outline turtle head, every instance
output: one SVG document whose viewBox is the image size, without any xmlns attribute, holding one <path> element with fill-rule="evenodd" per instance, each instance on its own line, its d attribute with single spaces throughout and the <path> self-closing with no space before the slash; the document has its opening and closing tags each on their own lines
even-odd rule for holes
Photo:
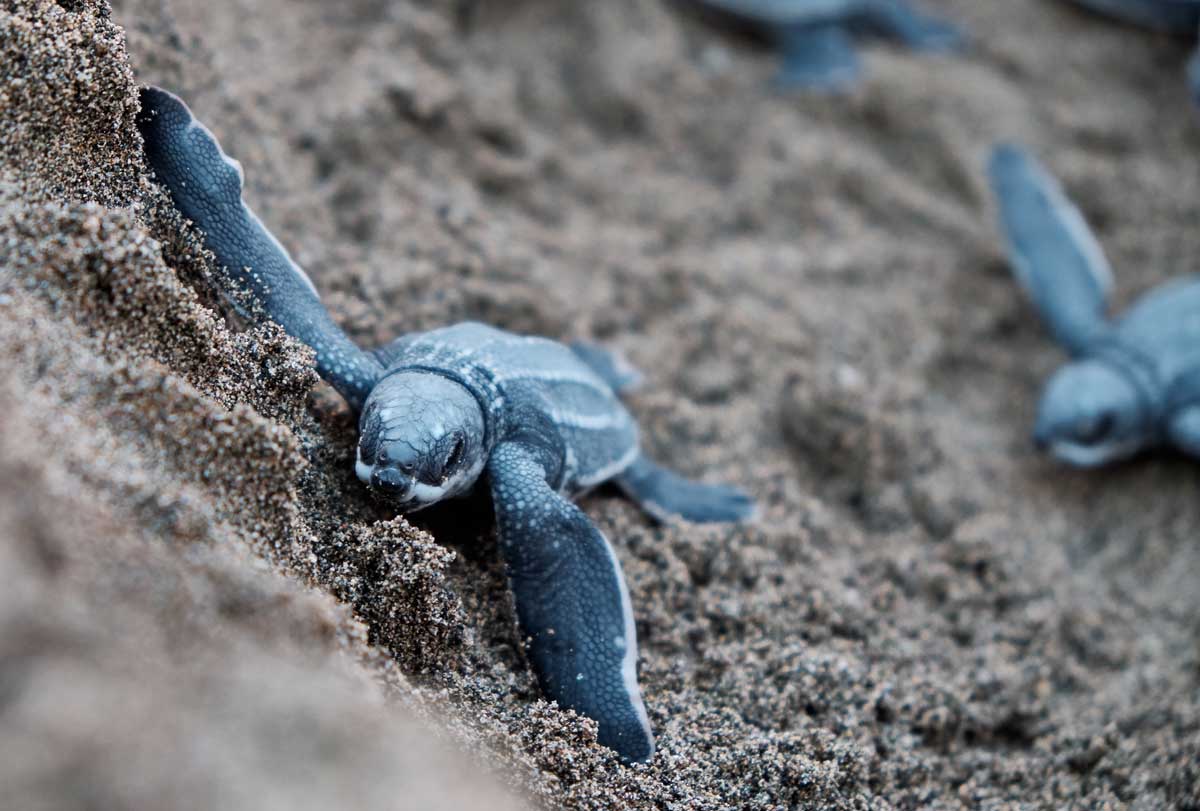
<svg viewBox="0 0 1200 811">
<path fill-rule="evenodd" d="M 1153 435 L 1153 416 L 1148 412 L 1135 384 L 1118 370 L 1098 360 L 1084 360 L 1064 366 L 1050 379 L 1040 402 L 1034 436 L 1035 443 L 1062 461 L 1081 467 L 1093 467 L 1132 455 L 1148 445 Z"/>
<path fill-rule="evenodd" d="M 484 415 L 474 395 L 462 384 L 439 374 L 417 370 L 407 370 L 385 375 L 375 386 L 366 400 L 360 419 L 360 436 L 357 453 L 356 475 L 377 495 L 402 512 L 411 512 L 469 490 L 481 472 L 486 459 Z"/>
</svg>

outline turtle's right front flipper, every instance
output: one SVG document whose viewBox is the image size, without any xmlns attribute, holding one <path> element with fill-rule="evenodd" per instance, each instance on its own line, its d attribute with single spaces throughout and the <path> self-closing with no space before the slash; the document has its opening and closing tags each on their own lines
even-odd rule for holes
<svg viewBox="0 0 1200 811">
<path fill-rule="evenodd" d="M 488 468 L 501 548 L 506 562 L 522 633 L 529 639 L 527 653 L 544 693 L 560 705 L 598 721 L 598 742 L 616 751 L 626 761 L 645 761 L 654 753 L 654 743 L 636 678 L 637 642 L 630 601 L 618 561 L 607 540 L 580 509 L 550 488 L 536 450 L 519 442 L 505 442 L 493 451 Z"/>
<path fill-rule="evenodd" d="M 358 410 L 383 370 L 379 363 L 358 348 L 331 320 L 308 277 L 242 200 L 242 173 L 240 165 L 224 153 L 215 137 L 177 96 L 153 86 L 141 89 L 141 110 L 137 121 L 144 143 L 145 158 L 157 181 L 169 192 L 177 209 L 204 233 L 204 242 L 235 283 L 247 289 L 269 317 L 316 352 L 318 372 Z"/>
<path fill-rule="evenodd" d="M 1066 196 L 1058 182 L 1023 149 L 1014 145 L 1003 144 L 994 148 L 988 167 L 990 181 L 999 209 L 1001 226 L 1015 275 L 1058 341 L 1074 355 L 1079 355 L 1109 327 L 1105 317 L 1106 299 L 1112 284 L 1112 274 L 1104 254 L 1081 214 Z"/>
</svg>

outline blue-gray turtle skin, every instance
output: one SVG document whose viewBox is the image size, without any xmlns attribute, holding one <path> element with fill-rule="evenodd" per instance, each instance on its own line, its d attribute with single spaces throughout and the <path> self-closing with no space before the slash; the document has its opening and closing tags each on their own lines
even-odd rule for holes
<svg viewBox="0 0 1200 811">
<path fill-rule="evenodd" d="M 1028 152 L 1014 144 L 995 146 L 988 166 L 1013 272 L 1053 334 L 1073 358 L 1053 375 L 1043 392 L 1034 433 L 1036 443 L 1063 461 L 1081 467 L 1092 467 L 1130 456 L 1157 445 L 1168 444 L 1191 456 L 1200 457 L 1200 276 L 1190 276 L 1165 284 L 1143 296 L 1117 320 L 1105 315 L 1113 278 L 1101 248 L 1083 218 L 1056 180 Z"/>
<path fill-rule="evenodd" d="M 905 0 L 691 0 L 705 11 L 740 26 L 758 30 L 771 40 L 782 55 L 783 63 L 775 83 L 782 88 L 798 88 L 829 92 L 843 91 L 860 79 L 862 68 L 853 43 L 855 35 L 864 34 L 890 38 L 918 51 L 948 51 L 960 48 L 965 38 L 954 25 L 916 12 Z"/>
<path fill-rule="evenodd" d="M 143 88 L 138 122 L 147 162 L 180 211 L 203 232 L 205 243 L 233 282 L 244 289 L 265 315 L 317 351 L 317 370 L 360 413 L 355 472 L 373 493 L 401 512 L 412 512 L 485 484 L 493 498 L 499 538 L 530 663 L 546 696 L 598 722 L 599 740 L 628 762 L 650 759 L 655 745 L 636 677 L 637 648 L 634 618 L 622 571 L 608 541 L 570 498 L 605 481 L 613 482 L 653 517 L 706 521 L 744 521 L 754 510 L 750 499 L 734 488 L 689 481 L 651 462 L 639 450 L 637 425 L 616 395 L 638 378 L 618 357 L 588 343 L 571 346 L 471 322 L 404 336 L 373 352 L 361 350 L 333 323 L 304 273 L 242 201 L 242 171 L 177 96 L 156 88 Z"/>
<path fill-rule="evenodd" d="M 1187 36 L 1196 36 L 1200 31 L 1200 0 L 1071 0 L 1075 3 L 1091 10 L 1125 22 L 1161 32 Z M 1188 62 L 1186 73 L 1189 89 L 1194 103 L 1200 106 L 1200 46 Z"/>
</svg>

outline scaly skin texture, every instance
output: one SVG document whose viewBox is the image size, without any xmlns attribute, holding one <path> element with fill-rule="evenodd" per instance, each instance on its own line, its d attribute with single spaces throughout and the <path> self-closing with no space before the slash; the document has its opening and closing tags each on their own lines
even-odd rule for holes
<svg viewBox="0 0 1200 811">
<path fill-rule="evenodd" d="M 549 488 L 546 464 L 537 457 L 554 459 L 555 449 L 535 447 L 523 442 L 505 442 L 495 450 L 488 465 L 500 541 L 508 566 L 521 626 L 529 641 L 527 651 L 542 689 L 561 704 L 601 721 L 598 740 L 631 761 L 649 760 L 654 750 L 653 738 L 636 683 L 636 633 L 628 594 L 618 563 L 607 540 L 579 508 Z"/>
<path fill-rule="evenodd" d="M 637 379 L 618 359 L 594 347 L 572 349 L 547 339 L 520 336 L 472 322 L 402 337 L 372 354 L 357 348 L 329 318 L 308 278 L 241 200 L 242 171 L 177 97 L 156 88 L 145 88 L 139 120 L 147 161 L 176 204 L 204 233 L 206 242 L 232 279 L 268 317 L 316 350 L 318 370 L 360 413 L 360 438 L 355 469 L 360 479 L 395 508 L 406 513 L 470 490 L 486 469 L 495 506 L 499 537 L 532 667 L 547 697 L 598 721 L 599 740 L 627 761 L 647 760 L 654 752 L 653 737 L 636 678 L 637 647 L 633 613 L 620 566 L 608 541 L 567 497 L 611 479 L 658 518 L 676 515 L 695 521 L 738 521 L 752 514 L 751 500 L 732 488 L 690 482 L 659 468 L 640 454 L 636 425 L 614 392 Z"/>
<path fill-rule="evenodd" d="M 1188 455 L 1200 456 L 1200 276 L 1192 276 L 1163 285 L 1140 298 L 1118 321 L 1110 322 L 1106 316 L 1107 296 L 1112 284 L 1107 262 L 1084 220 L 1055 179 L 1019 146 L 1002 144 L 993 150 L 989 174 L 1015 275 L 1057 340 L 1075 359 L 1055 373 L 1043 394 L 1034 434 L 1036 442 L 1070 464 L 1087 468 L 1132 455 L 1166 441 Z"/>
</svg>

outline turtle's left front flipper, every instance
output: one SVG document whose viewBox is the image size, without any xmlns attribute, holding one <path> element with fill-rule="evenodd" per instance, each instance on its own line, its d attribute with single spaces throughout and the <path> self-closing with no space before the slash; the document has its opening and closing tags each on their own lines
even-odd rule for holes
<svg viewBox="0 0 1200 811">
<path fill-rule="evenodd" d="M 654 753 L 653 739 L 636 678 L 637 640 L 630 602 L 621 569 L 608 542 L 585 514 L 547 485 L 545 470 L 534 450 L 520 443 L 502 443 L 492 454 L 488 469 L 501 547 L 507 566 L 521 629 L 529 641 L 527 652 L 543 692 L 551 699 L 597 721 L 600 741 L 628 761 L 645 761 Z"/>
<path fill-rule="evenodd" d="M 224 153 L 214 135 L 195 118 L 186 104 L 175 95 L 155 87 L 143 87 L 140 96 L 142 109 L 136 121 L 144 142 L 144 155 L 157 180 L 169 193 L 177 209 L 204 233 L 204 242 L 235 283 L 247 289 L 269 317 L 316 352 L 318 372 L 358 410 L 383 370 L 379 363 L 356 346 L 331 320 L 306 274 L 242 200 L 242 166 Z"/>
<path fill-rule="evenodd" d="M 1080 212 L 1066 196 L 1058 182 L 1024 148 L 1004 143 L 994 148 L 988 166 L 990 182 L 999 208 L 1001 227 L 1015 275 L 1058 341 L 1074 355 L 1079 355 L 1109 328 L 1105 314 L 1107 297 L 1112 285 L 1112 273 L 1103 252 Z"/>
</svg>

